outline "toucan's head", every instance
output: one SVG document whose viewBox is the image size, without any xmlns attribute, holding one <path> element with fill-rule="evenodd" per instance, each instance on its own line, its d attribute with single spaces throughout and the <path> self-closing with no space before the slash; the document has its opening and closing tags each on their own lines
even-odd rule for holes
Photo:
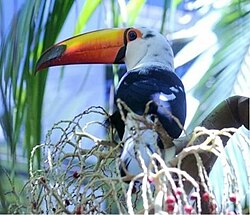
<svg viewBox="0 0 250 215">
<path fill-rule="evenodd" d="M 48 67 L 60 65 L 77 64 L 116 64 L 125 63 L 128 70 L 130 70 L 141 65 L 149 63 L 150 64 L 162 64 L 167 67 L 171 72 L 173 69 L 173 53 L 167 38 L 155 31 L 145 28 L 123 28 L 121 29 L 107 29 L 94 31 L 73 37 L 54 45 L 44 52 L 37 63 L 37 70 L 41 70 Z"/>
</svg>

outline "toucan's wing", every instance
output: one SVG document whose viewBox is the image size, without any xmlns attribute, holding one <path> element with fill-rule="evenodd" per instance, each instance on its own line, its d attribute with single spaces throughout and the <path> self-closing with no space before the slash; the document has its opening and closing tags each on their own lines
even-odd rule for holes
<svg viewBox="0 0 250 215">
<path fill-rule="evenodd" d="M 126 73 L 121 80 L 117 89 L 116 95 L 116 99 L 120 98 L 123 101 L 137 114 L 144 114 L 146 104 L 150 101 L 154 102 L 150 107 L 149 114 L 156 114 L 165 129 L 171 137 L 176 138 L 180 135 L 182 130 L 169 113 L 178 118 L 181 124 L 184 125 L 186 114 L 186 101 L 184 89 L 183 85 L 181 81 L 176 75 L 175 73 L 167 71 L 160 67 L 149 67 L 145 68 L 135 69 Z"/>
</svg>

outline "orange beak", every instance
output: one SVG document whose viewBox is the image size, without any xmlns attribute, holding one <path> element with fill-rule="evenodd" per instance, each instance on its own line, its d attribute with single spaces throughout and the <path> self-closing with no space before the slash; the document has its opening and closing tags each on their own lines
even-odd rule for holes
<svg viewBox="0 0 250 215">
<path fill-rule="evenodd" d="M 100 30 L 82 34 L 68 39 L 58 43 L 59 44 L 54 45 L 44 52 L 40 58 L 37 63 L 36 70 L 41 70 L 52 66 L 74 64 L 111 64 L 115 63 L 117 64 L 122 63 L 125 56 L 126 48 L 126 36 L 128 29 L 103 29 L 105 30 Z"/>
</svg>

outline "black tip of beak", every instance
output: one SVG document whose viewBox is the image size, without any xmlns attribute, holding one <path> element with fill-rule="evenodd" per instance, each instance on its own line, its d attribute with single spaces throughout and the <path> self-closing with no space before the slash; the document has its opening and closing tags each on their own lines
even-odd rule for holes
<svg viewBox="0 0 250 215">
<path fill-rule="evenodd" d="M 43 53 L 41 57 L 39 59 L 36 65 L 36 71 L 38 71 L 53 65 L 51 62 L 56 59 L 63 55 L 67 47 L 66 45 L 57 45 L 53 46 Z"/>
</svg>

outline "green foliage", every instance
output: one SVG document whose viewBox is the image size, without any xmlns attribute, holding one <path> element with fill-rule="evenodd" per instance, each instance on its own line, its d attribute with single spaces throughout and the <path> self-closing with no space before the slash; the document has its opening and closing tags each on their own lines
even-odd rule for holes
<svg viewBox="0 0 250 215">
<path fill-rule="evenodd" d="M 101 0 L 86 0 L 84 4 L 80 14 L 77 22 L 75 28 L 74 34 L 76 35 L 80 33 L 85 26 L 88 21 L 91 17 L 95 10 L 99 5 L 101 2 Z"/>
<path fill-rule="evenodd" d="M 249 90 L 250 72 L 250 33 L 249 35 L 250 27 L 250 2 L 246 0 L 242 1 L 234 1 L 227 7 L 220 9 L 221 17 L 216 24 L 213 31 L 216 33 L 218 40 L 217 44 L 218 48 L 215 54 L 212 62 L 208 70 L 197 85 L 193 90 L 195 97 L 199 100 L 200 104 L 198 109 L 192 121 L 189 126 L 190 130 L 200 123 L 213 109 L 218 103 L 231 95 L 238 94 L 243 92 Z"/>
<path fill-rule="evenodd" d="M 133 26 L 137 17 L 138 17 L 139 13 L 144 5 L 146 1 L 144 0 L 130 0 L 127 5 L 126 9 L 127 13 L 127 26 Z"/>
<path fill-rule="evenodd" d="M 30 204 L 27 200 L 27 195 L 22 191 L 25 187 L 23 181 L 26 180 L 25 177 L 20 177 L 22 176 L 17 177 L 13 180 L 8 173 L 1 168 L 0 171 L 1 182 L 0 189 L 0 214 L 4 213 L 6 214 L 10 210 L 11 204 L 18 204 L 20 209 L 25 207 Z"/>
<path fill-rule="evenodd" d="M 21 9 L 13 18 L 10 31 L 2 41 L 1 46 L 4 51 L 0 53 L 1 77 L 1 101 L 4 109 L 4 113 L 1 117 L 1 125 L 3 129 L 7 144 L 10 148 L 13 167 L 15 162 L 17 144 L 22 144 L 28 157 L 32 148 L 41 141 L 42 121 L 41 123 L 42 107 L 45 85 L 47 77 L 47 73 L 40 74 L 36 76 L 34 74 L 36 62 L 42 51 L 54 43 L 63 25 L 69 11 L 74 1 L 68 1 L 63 4 L 59 1 L 51 1 L 49 2 L 44 0 L 36 1 L 29 0 L 25 2 Z M 22 129 L 24 132 L 24 138 L 21 138 Z M 37 156 L 39 160 L 40 156 L 38 152 Z"/>
<path fill-rule="evenodd" d="M 47 76 L 46 72 L 40 75 L 34 76 L 36 62 L 42 51 L 54 43 L 63 25 L 69 11 L 74 1 L 69 1 L 62 3 L 62 1 L 31 0 L 27 0 L 18 12 L 14 15 L 9 32 L 5 36 L 1 41 L 1 48 L 0 59 L 0 84 L 1 104 L 3 113 L 1 113 L 0 120 L 5 139 L 5 146 L 9 149 L 10 155 L 8 158 L 12 164 L 8 167 L 11 173 L 11 177 L 15 179 L 13 183 L 20 184 L 15 177 L 15 171 L 18 169 L 16 159 L 17 149 L 17 145 L 22 145 L 26 156 L 29 159 L 32 148 L 41 142 L 42 124 L 42 107 Z M 37 165 L 40 166 L 40 151 L 37 151 Z M 2 207 L 5 207 L 4 196 L 1 195 Z M 1 187 L 6 191 L 7 187 Z"/>
</svg>

